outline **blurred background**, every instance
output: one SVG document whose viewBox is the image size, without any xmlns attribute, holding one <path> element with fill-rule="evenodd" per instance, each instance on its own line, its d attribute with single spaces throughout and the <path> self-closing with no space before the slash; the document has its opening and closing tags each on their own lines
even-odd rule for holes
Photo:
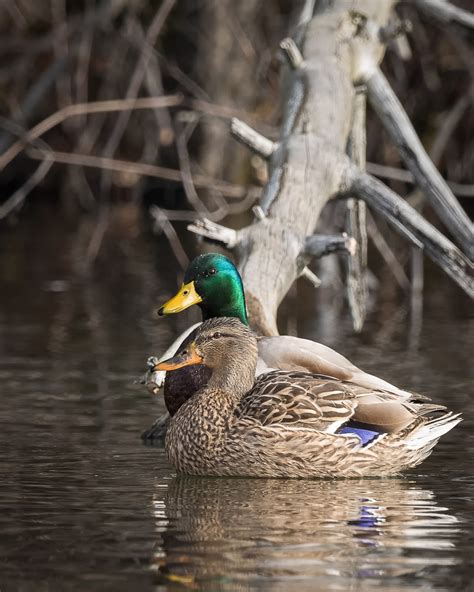
<svg viewBox="0 0 474 592">
<path fill-rule="evenodd" d="M 229 120 L 235 115 L 273 139 L 279 135 L 282 60 L 277 49 L 281 39 L 290 33 L 302 3 L 289 0 L 83 0 L 8 0 L 0 3 L 0 479 L 1 589 L 44 590 L 129 590 L 138 583 L 150 590 L 149 569 L 161 572 L 168 590 L 179 584 L 200 590 L 193 580 L 171 580 L 168 575 L 200 572 L 213 580 L 201 589 L 235 589 L 220 573 L 231 568 L 237 581 L 247 581 L 249 550 L 272 539 L 274 526 L 286 509 L 285 494 L 315 516 L 324 513 L 333 493 L 318 507 L 302 485 L 263 488 L 269 511 L 252 515 L 253 485 L 179 485 L 159 448 L 142 447 L 139 435 L 163 409 L 161 400 L 154 400 L 134 381 L 143 371 L 146 358 L 161 351 L 200 314 L 196 309 L 158 322 L 154 311 L 174 293 L 189 259 L 209 247 L 186 230 L 187 223 L 202 215 L 237 229 L 252 221 L 250 210 L 267 178 L 265 164 L 229 137 Z M 318 541 L 327 550 L 308 578 L 325 575 L 324 589 L 347 589 L 354 577 L 379 590 L 417 589 L 413 576 L 428 577 L 427 589 L 467 590 L 472 580 L 473 481 L 468 454 L 474 452 L 472 400 L 474 338 L 472 304 L 450 279 L 425 260 L 376 216 L 369 216 L 370 313 L 360 335 L 353 331 L 338 257 L 332 255 L 313 268 L 324 281 L 319 290 L 299 279 L 279 309 L 279 331 L 315 339 L 334 347 L 361 367 L 403 387 L 425 393 L 465 414 L 466 421 L 445 439 L 422 470 L 396 485 L 401 500 L 396 509 L 390 487 L 373 484 L 365 497 L 382 512 L 380 520 L 366 521 L 364 486 L 338 488 L 338 513 L 327 533 L 318 521 Z M 401 17 L 411 19 L 413 30 L 406 40 L 389 45 L 382 67 L 435 163 L 471 216 L 474 202 L 474 49 L 472 32 L 430 21 L 407 0 L 396 8 Z M 368 168 L 419 209 L 434 225 L 447 232 L 414 186 L 376 118 L 368 112 Z M 193 515 L 197 503 L 205 516 L 209 494 L 216 507 L 230 507 L 238 518 L 217 515 L 199 529 Z M 250 513 L 241 553 L 234 554 L 234 528 L 242 515 L 239 503 Z M 304 563 L 293 546 L 295 563 L 286 564 L 282 589 L 288 589 Z M 327 208 L 324 224 L 342 228 L 340 210 Z M 268 572 L 256 587 L 271 589 L 267 557 L 261 559 Z M 456 0 L 456 5 L 472 10 L 472 0 Z M 289 552 L 280 549 L 273 558 L 276 563 Z M 348 551 L 339 556 L 332 551 L 339 544 Z M 341 523 L 341 541 L 331 538 Z M 337 580 L 337 569 L 348 579 Z"/>
<path fill-rule="evenodd" d="M 200 214 L 239 228 L 251 220 L 248 213 L 266 179 L 266 165 L 229 137 L 229 119 L 236 115 L 271 137 L 279 135 L 281 59 L 277 44 L 290 32 L 303 2 L 284 0 L 234 2 L 230 0 L 176 1 L 73 0 L 11 0 L 0 5 L 0 168 L 0 232 L 21 234 L 26 225 L 48 226 L 49 241 L 57 240 L 63 256 L 74 251 L 81 264 L 72 273 L 100 273 L 101 261 L 110 271 L 119 264 L 110 259 L 110 252 L 129 258 L 135 240 L 153 230 L 169 240 L 177 270 L 200 248 L 185 232 L 185 223 Z M 472 211 L 474 191 L 473 37 L 458 27 L 445 27 L 420 15 L 411 2 L 403 2 L 396 10 L 413 23 L 413 33 L 388 48 L 383 67 L 430 155 L 465 207 Z M 369 220 L 371 281 L 383 298 L 398 299 L 408 288 L 410 249 L 379 221 Z M 368 113 L 368 170 L 380 176 L 413 204 L 425 210 L 422 196 L 413 190 L 393 145 L 388 141 L 377 120 Z M 174 96 L 166 108 L 153 109 L 134 100 Z M 88 103 L 115 101 L 112 112 L 90 113 Z M 19 139 L 40 123 L 36 140 L 18 147 Z M 324 222 L 338 224 L 336 209 Z M 334 269 L 327 284 L 339 282 Z M 470 0 L 458 0 L 457 5 L 469 8 Z M 158 208 L 151 217 L 149 210 L 154 203 Z M 427 208 L 427 218 L 437 223 Z M 73 117 L 71 106 L 79 104 Z"/>
</svg>

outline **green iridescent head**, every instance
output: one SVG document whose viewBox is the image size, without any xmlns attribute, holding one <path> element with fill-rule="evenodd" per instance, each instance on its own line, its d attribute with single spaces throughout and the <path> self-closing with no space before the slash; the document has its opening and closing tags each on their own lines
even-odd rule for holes
<svg viewBox="0 0 474 592">
<path fill-rule="evenodd" d="M 185 273 L 183 284 L 177 294 L 162 306 L 157 312 L 160 316 L 179 312 L 197 303 L 202 310 L 203 320 L 216 317 L 237 317 L 243 324 L 248 324 L 244 291 L 241 277 L 234 264 L 225 256 L 215 253 L 211 253 L 198 256 L 190 263 Z"/>
</svg>

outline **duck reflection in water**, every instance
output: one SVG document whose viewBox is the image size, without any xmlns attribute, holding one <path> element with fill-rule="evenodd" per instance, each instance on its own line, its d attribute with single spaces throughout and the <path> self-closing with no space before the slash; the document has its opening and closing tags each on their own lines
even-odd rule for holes
<svg viewBox="0 0 474 592">
<path fill-rule="evenodd" d="M 152 566 L 159 583 L 178 583 L 190 589 L 217 590 L 265 589 L 278 590 L 348 590 L 357 582 L 358 589 L 396 590 L 420 590 L 413 578 L 426 570 L 448 569 L 457 562 L 453 550 L 460 531 L 457 518 L 438 505 L 432 492 L 407 479 L 323 481 L 224 479 L 183 477 L 157 487 L 154 497 L 154 513 L 160 540 L 153 555 Z"/>
</svg>

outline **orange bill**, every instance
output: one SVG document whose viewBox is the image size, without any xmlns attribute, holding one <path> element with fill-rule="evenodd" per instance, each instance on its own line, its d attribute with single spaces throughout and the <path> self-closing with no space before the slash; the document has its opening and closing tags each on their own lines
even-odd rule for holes
<svg viewBox="0 0 474 592">
<path fill-rule="evenodd" d="M 168 371 L 172 371 L 187 366 L 199 364 L 203 364 L 203 359 L 197 352 L 193 342 L 188 347 L 173 357 L 158 363 L 153 369 L 153 371 L 157 371 L 161 370 Z"/>
</svg>

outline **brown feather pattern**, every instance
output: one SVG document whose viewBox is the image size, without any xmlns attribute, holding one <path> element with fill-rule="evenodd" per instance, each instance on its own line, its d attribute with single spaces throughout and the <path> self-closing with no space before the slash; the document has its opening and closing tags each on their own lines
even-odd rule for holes
<svg viewBox="0 0 474 592">
<path fill-rule="evenodd" d="M 454 427 L 461 420 L 442 406 L 421 402 L 417 395 L 398 396 L 392 392 L 365 388 L 359 385 L 318 374 L 294 371 L 273 371 L 253 379 L 257 355 L 256 340 L 252 333 L 235 319 L 218 318 L 207 321 L 200 327 L 195 341 L 206 364 L 206 351 L 212 359 L 212 375 L 208 384 L 182 405 L 171 421 L 166 440 L 166 447 L 170 460 L 180 472 L 198 475 L 215 475 L 269 477 L 351 477 L 392 475 L 422 462 L 430 453 L 440 436 Z M 339 427 L 351 420 L 359 422 L 362 418 L 367 425 L 383 427 L 382 434 L 365 447 L 357 435 L 336 433 Z M 216 328 L 232 333 L 232 338 L 214 339 Z"/>
</svg>

